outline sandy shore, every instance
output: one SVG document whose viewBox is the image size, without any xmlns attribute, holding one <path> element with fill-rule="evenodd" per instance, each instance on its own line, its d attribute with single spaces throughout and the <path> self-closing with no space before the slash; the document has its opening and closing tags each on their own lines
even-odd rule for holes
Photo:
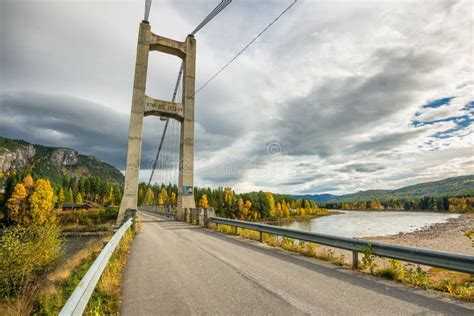
<svg viewBox="0 0 474 316">
<path fill-rule="evenodd" d="M 451 219 L 443 223 L 438 223 L 425 227 L 413 232 L 407 233 L 402 233 L 393 236 L 373 237 L 362 238 L 364 239 L 371 240 L 387 243 L 392 243 L 400 245 L 438 250 L 470 255 L 474 255 L 474 248 L 469 239 L 464 234 L 464 232 L 469 230 L 474 231 L 474 215 L 470 215 L 462 214 L 460 217 Z"/>
</svg>

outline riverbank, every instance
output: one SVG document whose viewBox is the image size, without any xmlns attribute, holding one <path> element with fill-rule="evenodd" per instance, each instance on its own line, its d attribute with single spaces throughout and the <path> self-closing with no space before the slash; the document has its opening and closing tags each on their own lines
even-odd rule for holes
<svg viewBox="0 0 474 316">
<path fill-rule="evenodd" d="M 474 230 L 474 215 L 470 214 L 462 214 L 457 218 L 451 218 L 442 223 L 437 223 L 424 227 L 413 232 L 405 233 L 400 233 L 396 235 L 376 237 L 368 237 L 363 239 L 414 247 L 424 248 L 470 255 L 474 255 L 474 248 L 469 238 L 465 235 L 465 231 Z"/>
<path fill-rule="evenodd" d="M 318 214 L 299 217 L 292 217 L 287 219 L 283 219 L 266 221 L 259 221 L 259 223 L 273 225 L 280 226 L 298 222 L 310 221 L 310 220 L 318 218 L 333 215 L 343 214 L 340 212 L 332 210 L 326 210 L 326 212 L 324 213 Z"/>
</svg>

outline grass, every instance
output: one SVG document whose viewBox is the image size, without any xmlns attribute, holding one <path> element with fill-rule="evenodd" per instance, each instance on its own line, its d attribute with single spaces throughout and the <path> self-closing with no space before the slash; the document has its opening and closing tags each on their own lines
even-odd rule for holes
<svg viewBox="0 0 474 316">
<path fill-rule="evenodd" d="M 377 263 L 370 247 L 363 250 L 363 256 L 362 260 L 359 264 L 361 271 L 377 276 L 397 281 L 404 284 L 424 289 L 440 291 L 452 297 L 470 302 L 474 302 L 474 279 L 472 275 L 464 273 L 450 271 L 437 268 L 432 268 L 426 271 L 419 266 L 402 262 L 392 259 L 386 259 L 382 262 L 389 264 L 379 269 Z M 349 267 L 349 265 L 345 263 L 343 255 L 337 256 L 334 251 L 325 247 L 320 247 L 316 244 L 279 236 L 263 233 L 263 242 L 273 247 L 277 247 L 309 257 L 315 258 L 330 262 L 337 265 Z M 216 231 L 258 241 L 260 240 L 260 233 L 249 229 L 237 228 L 228 225 L 216 224 L 210 223 L 209 228 Z"/>
</svg>

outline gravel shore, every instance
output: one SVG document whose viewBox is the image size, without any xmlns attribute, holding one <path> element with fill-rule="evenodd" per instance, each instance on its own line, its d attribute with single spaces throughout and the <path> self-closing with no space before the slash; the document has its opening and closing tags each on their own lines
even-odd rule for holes
<svg viewBox="0 0 474 316">
<path fill-rule="evenodd" d="M 474 215 L 461 214 L 459 218 L 448 219 L 448 221 L 443 223 L 438 223 L 425 227 L 413 232 L 407 233 L 402 233 L 392 236 L 372 237 L 362 238 L 364 239 L 409 246 L 457 253 L 469 255 L 474 255 L 474 248 L 470 240 L 463 233 L 469 230 L 474 231 Z"/>
</svg>

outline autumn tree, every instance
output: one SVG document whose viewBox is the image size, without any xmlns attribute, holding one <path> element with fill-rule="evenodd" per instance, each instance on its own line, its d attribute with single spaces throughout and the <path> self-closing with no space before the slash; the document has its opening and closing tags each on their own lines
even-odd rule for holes
<svg viewBox="0 0 474 316">
<path fill-rule="evenodd" d="M 175 205 L 176 203 L 176 196 L 175 192 L 171 192 L 169 204 L 171 205 Z"/>
<path fill-rule="evenodd" d="M 207 209 L 209 207 L 208 198 L 207 200 L 207 195 L 205 194 L 203 195 L 202 195 L 199 202 L 199 206 L 201 206 L 203 208 Z"/>
<path fill-rule="evenodd" d="M 142 185 L 140 185 L 138 191 L 138 205 L 142 205 L 144 200 L 145 194 L 144 190 Z"/>
<path fill-rule="evenodd" d="M 242 209 L 241 214 L 241 219 L 246 220 L 250 214 L 251 210 L 252 203 L 248 200 L 247 199 Z"/>
<path fill-rule="evenodd" d="M 69 188 L 69 189 L 65 191 L 65 197 L 64 202 L 67 203 L 74 203 L 73 193 L 71 188 Z"/>
<path fill-rule="evenodd" d="M 286 219 L 289 219 L 290 217 L 289 207 L 285 200 L 283 200 L 282 207 L 282 217 Z"/>
<path fill-rule="evenodd" d="M 81 193 L 79 191 L 76 196 L 75 203 L 78 204 L 82 204 L 83 202 L 83 198 Z"/>
<path fill-rule="evenodd" d="M 61 187 L 58 192 L 57 201 L 57 206 L 60 207 L 62 206 L 65 200 L 65 198 L 64 189 Z"/>
<path fill-rule="evenodd" d="M 165 187 L 162 187 L 159 194 L 160 198 L 160 200 L 163 202 L 160 204 L 167 204 L 169 199 L 169 197 L 167 191 Z"/>
<path fill-rule="evenodd" d="M 31 175 L 27 175 L 23 180 L 23 184 L 28 194 L 33 190 L 34 185 L 34 181 Z"/>
<path fill-rule="evenodd" d="M 153 191 L 151 187 L 149 186 L 146 191 L 145 197 L 144 200 L 144 205 L 153 205 L 155 200 Z"/>
<path fill-rule="evenodd" d="M 10 197 L 7 202 L 8 214 L 9 219 L 12 223 L 20 225 L 27 225 L 31 222 L 27 213 L 27 192 L 25 186 L 21 183 L 17 183 Z"/>
<path fill-rule="evenodd" d="M 39 179 L 36 183 L 33 192 L 29 198 L 30 207 L 33 223 L 40 225 L 44 224 L 48 219 L 52 219 L 51 215 L 56 199 L 53 188 L 51 186 L 49 180 Z"/>
<path fill-rule="evenodd" d="M 270 192 L 265 192 L 265 197 L 267 201 L 268 205 L 268 214 L 270 218 L 275 218 L 276 216 L 276 210 L 274 198 L 272 193 Z"/>
<path fill-rule="evenodd" d="M 282 207 L 280 202 L 277 202 L 276 205 L 276 216 L 279 220 L 280 219 L 283 217 Z"/>
</svg>

